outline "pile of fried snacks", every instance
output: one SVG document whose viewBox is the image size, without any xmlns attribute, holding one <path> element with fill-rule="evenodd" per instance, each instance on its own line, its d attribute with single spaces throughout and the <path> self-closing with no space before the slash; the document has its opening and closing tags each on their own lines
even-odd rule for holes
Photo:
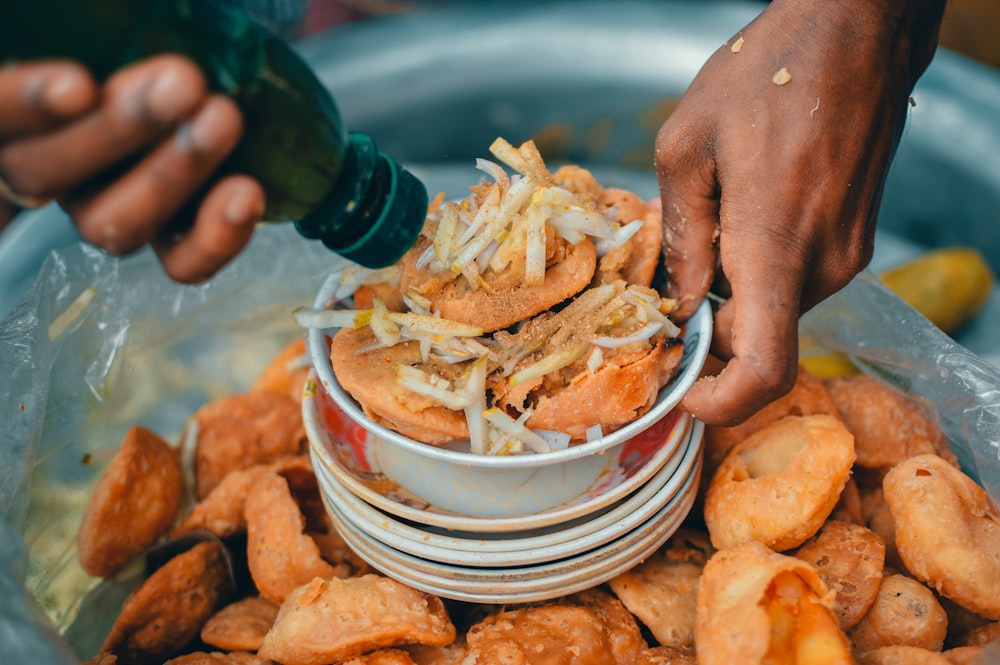
<svg viewBox="0 0 1000 665">
<path fill-rule="evenodd" d="M 956 664 L 969 662 L 1000 634 L 1000 515 L 983 490 L 959 470 L 933 415 L 917 400 L 864 375 L 820 380 L 801 369 L 794 389 L 737 428 L 707 427 L 704 472 L 698 503 L 681 529 L 647 561 L 595 588 L 545 602 L 503 606 L 474 605 L 435 597 L 378 574 L 346 547 L 326 516 L 308 457 L 298 404 L 307 378 L 303 340 L 296 340 L 268 365 L 248 392 L 207 404 L 197 412 L 176 447 L 148 429 L 132 427 L 95 488 L 77 537 L 80 562 L 93 576 L 111 576 L 138 553 L 179 533 L 205 535 L 161 565 L 126 601 L 101 650 L 87 664 L 280 664 L 479 665 L 512 663 L 645 665 L 765 663 Z"/>
</svg>

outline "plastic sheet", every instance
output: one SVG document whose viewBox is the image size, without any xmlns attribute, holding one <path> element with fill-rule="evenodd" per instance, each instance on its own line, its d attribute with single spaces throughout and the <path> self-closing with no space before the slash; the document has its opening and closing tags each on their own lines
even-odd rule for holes
<svg viewBox="0 0 1000 665">
<path fill-rule="evenodd" d="M 206 285 L 185 287 L 169 282 L 150 253 L 119 261 L 81 245 L 54 252 L 24 300 L 0 325 L 0 407 L 2 411 L 0 457 L 0 641 L 10 662 L 75 663 L 76 657 L 58 636 L 72 622 L 83 597 L 96 581 L 79 569 L 74 537 L 90 490 L 130 424 L 140 423 L 177 442 L 187 418 L 205 401 L 245 389 L 272 355 L 298 333 L 291 314 L 295 307 L 310 304 L 324 277 L 343 263 L 337 256 L 281 227 L 264 227 L 241 257 Z M 958 346 L 883 287 L 867 273 L 804 318 L 803 331 L 827 347 L 844 351 L 866 370 L 932 401 L 966 469 L 980 478 L 996 500 L 1000 495 L 1000 371 Z"/>
<path fill-rule="evenodd" d="M 52 252 L 26 296 L 0 325 L 0 414 L 0 639 L 4 662 L 75 663 L 75 657 L 56 637 L 71 623 L 83 597 L 96 583 L 78 565 L 75 549 L 75 533 L 92 487 L 131 424 L 141 423 L 176 443 L 190 414 L 210 399 L 242 391 L 280 348 L 300 333 L 291 314 L 296 307 L 310 305 L 324 278 L 344 261 L 318 244 L 301 239 L 289 226 L 261 227 L 246 251 L 208 284 L 184 287 L 168 280 L 150 251 L 120 261 L 81 244 Z"/>
</svg>

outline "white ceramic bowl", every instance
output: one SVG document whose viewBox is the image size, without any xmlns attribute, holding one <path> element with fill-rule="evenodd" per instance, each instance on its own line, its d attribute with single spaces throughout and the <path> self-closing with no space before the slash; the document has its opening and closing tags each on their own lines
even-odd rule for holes
<svg viewBox="0 0 1000 665">
<path fill-rule="evenodd" d="M 604 436 L 560 450 L 546 453 L 503 456 L 476 455 L 468 451 L 468 443 L 458 444 L 459 450 L 452 447 L 436 447 L 411 439 L 369 419 L 355 400 L 341 387 L 334 374 L 329 355 L 329 338 L 335 333 L 335 329 L 310 329 L 308 335 L 309 351 L 321 385 L 348 416 L 382 441 L 414 454 L 420 459 L 461 466 L 496 470 L 531 469 L 583 459 L 623 443 L 646 429 L 672 411 L 697 378 L 709 351 L 712 333 L 712 317 L 709 303 L 706 299 L 683 328 L 684 351 L 677 374 L 660 392 L 653 406 L 642 416 L 619 429 Z M 337 277 L 330 277 L 321 288 L 314 302 L 314 308 L 332 307 L 338 284 Z"/>
<path fill-rule="evenodd" d="M 303 418 L 316 468 L 327 471 L 348 490 L 379 509 L 403 519 L 442 528 L 483 533 L 523 531 L 561 524 L 613 506 L 650 480 L 690 436 L 692 417 L 676 409 L 627 441 L 607 451 L 559 464 L 533 468 L 500 469 L 448 464 L 418 456 L 397 447 L 384 445 L 380 437 L 348 416 L 327 392 L 314 386 L 314 379 L 303 400 Z M 394 478 L 382 464 L 388 460 L 391 469 L 400 470 L 402 458 L 415 467 L 429 468 L 423 482 L 414 482 L 408 473 Z M 450 497 L 447 508 L 437 505 L 419 494 L 429 477 L 435 479 L 435 494 Z M 455 502 L 463 497 L 469 507 L 462 512 Z"/>
<path fill-rule="evenodd" d="M 495 535 L 464 532 L 445 535 L 426 530 L 417 524 L 409 524 L 375 508 L 353 494 L 320 464 L 314 464 L 324 499 L 334 507 L 342 519 L 371 538 L 382 542 L 402 552 L 433 561 L 477 567 L 509 567 L 514 560 L 520 565 L 552 561 L 572 556 L 608 543 L 636 528 L 676 498 L 699 458 L 703 424 L 697 421 L 686 441 L 653 478 L 634 493 L 611 509 L 589 519 L 572 521 L 557 528 L 489 537 Z"/>
</svg>

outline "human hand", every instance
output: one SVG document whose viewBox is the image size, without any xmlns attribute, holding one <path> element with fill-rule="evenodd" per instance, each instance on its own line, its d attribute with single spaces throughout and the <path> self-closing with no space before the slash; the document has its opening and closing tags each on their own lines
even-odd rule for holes
<svg viewBox="0 0 1000 665">
<path fill-rule="evenodd" d="M 0 181 L 17 204 L 31 206 L 55 199 L 71 217 L 84 240 L 115 255 L 128 254 L 151 244 L 168 275 L 180 282 L 199 282 L 207 279 L 244 248 L 264 210 L 264 193 L 258 182 L 244 175 L 231 175 L 212 183 L 210 177 L 237 143 L 243 130 L 241 112 L 228 97 L 210 93 L 198 67 L 181 56 L 163 55 L 123 68 L 101 85 L 79 64 L 63 61 L 33 62 L 0 67 Z M 0 208 L 0 230 L 14 209 L 7 201 Z"/>
<path fill-rule="evenodd" d="M 664 243 L 671 295 L 679 299 L 678 318 L 687 319 L 710 290 L 726 299 L 716 310 L 712 351 L 726 363 L 721 372 L 701 378 L 686 396 L 681 406 L 708 424 L 735 425 L 791 388 L 798 368 L 798 316 L 846 285 L 871 260 L 876 220 L 887 171 L 904 125 L 911 90 L 933 55 L 944 4 L 942 0 L 811 2 L 807 0 L 774 0 L 762 14 L 717 52 L 707 62 L 657 136 L 656 155 L 665 228 Z"/>
</svg>

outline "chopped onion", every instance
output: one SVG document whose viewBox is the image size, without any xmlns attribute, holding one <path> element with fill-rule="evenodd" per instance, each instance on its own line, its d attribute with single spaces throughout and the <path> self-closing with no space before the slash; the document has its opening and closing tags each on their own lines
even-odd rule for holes
<svg viewBox="0 0 1000 665">
<path fill-rule="evenodd" d="M 300 307 L 293 312 L 296 323 L 303 328 L 317 329 L 359 327 L 366 325 L 370 315 L 370 310 L 342 309 L 334 310 Z"/>
<path fill-rule="evenodd" d="M 443 213 L 432 243 L 433 250 L 436 257 L 446 266 L 449 262 L 449 257 L 453 247 L 458 243 L 458 224 L 460 216 L 460 209 L 457 203 L 449 202 L 445 204 Z"/>
<path fill-rule="evenodd" d="M 385 346 L 392 346 L 400 342 L 402 338 L 400 327 L 390 318 L 388 310 L 382 297 L 376 295 L 373 299 L 373 305 L 369 322 L 369 326 L 378 341 Z"/>
<path fill-rule="evenodd" d="M 412 312 L 387 312 L 386 316 L 391 321 L 410 333 L 426 333 L 441 337 L 477 337 L 483 335 L 483 328 L 435 316 L 419 314 Z"/>
<path fill-rule="evenodd" d="M 587 441 L 594 441 L 601 438 L 603 436 L 603 432 L 600 424 L 596 424 L 589 427 L 586 431 L 586 437 Z"/>
<path fill-rule="evenodd" d="M 526 235 L 525 268 L 524 282 L 525 286 L 536 286 L 543 284 L 546 268 L 546 253 L 545 216 L 538 210 L 531 210 L 526 217 Z"/>
<path fill-rule="evenodd" d="M 398 368 L 398 382 L 400 386 L 413 392 L 428 397 L 450 409 L 461 410 L 469 406 L 469 399 L 465 391 L 456 391 L 450 381 L 436 375 L 430 374 L 411 366 L 400 364 Z"/>
<path fill-rule="evenodd" d="M 596 249 L 599 256 L 603 256 L 613 249 L 621 246 L 628 242 L 642 226 L 644 221 L 640 219 L 636 219 L 615 229 L 611 238 L 604 238 L 598 239 L 595 243 Z"/>
<path fill-rule="evenodd" d="M 415 289 L 409 288 L 406 292 L 402 294 L 402 298 L 408 309 L 414 313 L 424 315 L 431 315 L 432 302 Z"/>
<path fill-rule="evenodd" d="M 569 447 L 571 439 L 569 434 L 562 432 L 550 430 L 533 430 L 536 434 L 545 439 L 549 446 L 550 450 L 554 451 L 563 450 Z"/>
<path fill-rule="evenodd" d="M 514 373 L 508 379 L 508 383 L 512 388 L 532 380 L 539 379 L 550 373 L 558 370 L 571 364 L 581 356 L 586 348 L 585 344 L 579 343 L 561 349 L 544 357 L 540 360 Z"/>
<path fill-rule="evenodd" d="M 542 453 L 549 452 L 549 446 L 546 440 L 526 427 L 523 422 L 514 419 L 498 408 L 494 407 L 483 412 L 483 417 L 492 425 L 511 437 L 523 443 L 536 452 Z"/>
<path fill-rule="evenodd" d="M 493 161 L 481 158 L 476 158 L 476 168 L 493 177 L 494 180 L 502 191 L 507 189 L 510 183 L 508 174 L 500 165 Z"/>
<path fill-rule="evenodd" d="M 606 348 L 616 348 L 633 343 L 647 340 L 663 327 L 661 322 L 650 322 L 632 334 L 619 337 L 615 337 L 603 336 L 594 338 L 590 340 L 594 345 Z"/>
<path fill-rule="evenodd" d="M 487 423 L 483 415 L 487 408 L 486 394 L 487 361 L 485 356 L 470 364 L 466 370 L 462 392 L 468 401 L 468 405 L 463 409 L 469 429 L 470 443 L 470 449 L 475 454 L 482 454 L 486 453 L 487 431 Z"/>
<path fill-rule="evenodd" d="M 603 363 L 603 353 L 599 347 L 595 347 L 589 357 L 588 356 L 587 365 L 588 371 L 592 373 L 596 371 Z"/>
</svg>

